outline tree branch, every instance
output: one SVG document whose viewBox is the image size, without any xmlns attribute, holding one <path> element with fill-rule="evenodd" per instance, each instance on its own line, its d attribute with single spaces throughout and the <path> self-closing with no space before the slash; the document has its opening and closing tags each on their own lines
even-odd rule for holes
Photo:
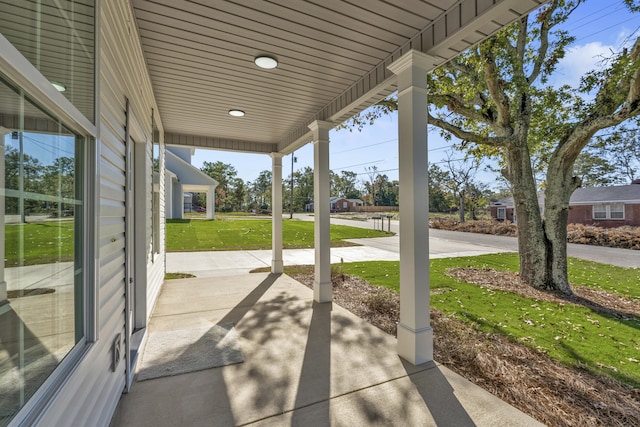
<svg viewBox="0 0 640 427">
<path fill-rule="evenodd" d="M 635 42 L 630 55 L 631 62 L 635 68 L 629 77 L 621 81 L 612 89 L 606 80 L 601 86 L 596 96 L 595 107 L 590 115 L 580 122 L 568 132 L 565 138 L 561 139 L 552 156 L 549 171 L 558 168 L 567 169 L 572 166 L 580 152 L 588 143 L 597 131 L 620 124 L 630 118 L 640 115 L 640 36 Z M 616 98 L 625 100 L 621 103 L 615 102 Z M 615 75 L 609 77 L 615 80 Z"/>
<path fill-rule="evenodd" d="M 640 65 L 638 64 L 640 61 L 640 37 L 637 38 L 631 51 L 630 56 L 632 63 L 636 64 L 636 68 L 629 81 L 629 91 L 625 103 L 629 109 L 628 115 L 629 114 L 633 116 L 640 114 L 640 101 Z"/>
<path fill-rule="evenodd" d="M 559 0 L 554 0 L 541 14 L 540 18 L 538 19 L 541 23 L 540 32 L 540 43 L 538 47 L 536 59 L 534 60 L 532 72 L 527 78 L 527 82 L 533 82 L 537 79 L 541 72 L 543 63 L 544 63 L 549 45 L 550 18 L 553 13 L 559 6 Z"/>
<path fill-rule="evenodd" d="M 481 110 L 478 110 L 467 104 L 460 96 L 456 96 L 449 94 L 432 94 L 434 95 L 429 95 L 431 103 L 437 105 L 445 105 L 450 111 L 463 116 L 468 119 L 483 122 L 493 127 L 493 119 L 489 116 L 482 113 Z"/>
<path fill-rule="evenodd" d="M 485 66 L 484 75 L 485 82 L 492 98 L 497 108 L 497 113 L 496 123 L 500 126 L 506 128 L 510 126 L 510 106 L 508 98 L 501 88 L 500 77 L 492 50 L 493 50 L 493 43 L 491 40 L 486 43 L 481 45 L 481 55 Z"/>
<path fill-rule="evenodd" d="M 517 22 L 518 30 L 516 45 L 513 51 L 512 55 L 514 62 L 513 69 L 514 67 L 514 75 L 523 80 L 527 79 L 525 78 L 524 65 L 526 46 L 528 27 L 528 16 L 525 16 Z M 527 80 L 527 84 L 532 81 Z"/>
<path fill-rule="evenodd" d="M 498 137 L 483 136 L 473 132 L 466 131 L 461 128 L 428 113 L 427 114 L 428 123 L 450 133 L 459 139 L 480 144 L 498 147 L 504 146 L 507 142 L 506 138 Z"/>
</svg>

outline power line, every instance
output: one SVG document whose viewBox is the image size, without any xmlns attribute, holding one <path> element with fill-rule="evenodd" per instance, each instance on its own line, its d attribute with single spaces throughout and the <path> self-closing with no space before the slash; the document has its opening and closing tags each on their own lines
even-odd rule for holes
<svg viewBox="0 0 640 427">
<path fill-rule="evenodd" d="M 374 146 L 386 144 L 388 143 L 397 141 L 397 138 L 393 138 L 395 139 L 391 139 L 379 142 L 353 148 L 341 151 L 338 151 L 333 154 L 337 154 L 354 151 Z"/>
<path fill-rule="evenodd" d="M 573 25 L 574 24 L 578 23 L 594 15 L 600 14 L 604 11 L 613 7 L 615 7 L 617 11 L 626 7 L 624 4 L 620 4 L 616 5 L 615 3 L 610 3 L 609 5 L 604 7 L 604 8 L 597 10 L 580 18 L 573 21 Z M 589 21 L 592 22 L 594 21 Z"/>
<path fill-rule="evenodd" d="M 595 14 L 600 14 L 598 17 L 589 21 L 572 28 L 569 24 L 567 31 L 574 31 L 578 29 L 582 28 L 595 22 L 603 19 L 610 15 L 616 13 L 622 9 L 623 9 L 627 6 L 622 5 L 618 5 L 620 6 L 606 14 L 601 14 L 603 10 L 600 10 L 573 22 L 574 25 L 584 19 Z"/>
<path fill-rule="evenodd" d="M 376 171 L 376 173 L 380 173 L 393 171 L 397 171 L 400 169 L 398 168 L 392 168 L 394 169 L 380 170 Z M 365 172 L 361 173 L 357 173 L 356 175 L 358 176 L 363 175 L 367 175 L 371 173 L 369 172 Z"/>
<path fill-rule="evenodd" d="M 23 138 L 30 141 L 34 143 L 42 149 L 54 155 L 58 155 L 61 153 L 60 152 L 69 154 L 74 155 L 75 153 L 63 149 L 59 147 L 50 146 L 45 143 L 45 142 L 37 140 L 31 137 L 24 135 L 23 134 Z"/>
<path fill-rule="evenodd" d="M 462 158 L 458 158 L 460 159 L 454 159 L 430 163 L 428 164 L 441 164 L 456 161 L 463 161 L 466 159 Z M 394 169 L 389 169 L 376 171 L 376 173 L 390 172 L 393 171 L 399 171 L 399 168 L 392 168 Z M 368 175 L 371 173 L 369 172 L 365 172 L 361 173 L 357 173 L 356 175 L 358 176 L 363 175 Z"/>
<path fill-rule="evenodd" d="M 333 171 L 340 170 L 342 170 L 353 167 L 362 166 L 377 163 L 384 162 L 384 158 L 383 160 L 379 160 L 368 162 L 353 165 L 337 168 L 332 168 Z"/>
<path fill-rule="evenodd" d="M 577 41 L 583 41 L 603 32 L 607 31 L 616 27 L 624 23 L 638 19 L 636 18 L 638 17 L 634 16 L 632 17 L 622 21 L 616 22 L 616 24 L 607 27 L 598 31 L 591 33 L 590 34 L 579 39 L 574 40 Z"/>
</svg>

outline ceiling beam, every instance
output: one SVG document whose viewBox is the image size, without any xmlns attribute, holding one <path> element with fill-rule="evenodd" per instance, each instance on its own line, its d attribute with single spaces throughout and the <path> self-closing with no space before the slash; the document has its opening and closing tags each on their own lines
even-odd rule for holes
<svg viewBox="0 0 640 427">
<path fill-rule="evenodd" d="M 171 145 L 184 146 L 207 149 L 215 149 L 229 151 L 247 152 L 256 153 L 267 154 L 278 151 L 277 144 L 266 143 L 211 137 L 207 136 L 169 133 L 165 133 L 164 138 L 165 145 Z"/>
</svg>

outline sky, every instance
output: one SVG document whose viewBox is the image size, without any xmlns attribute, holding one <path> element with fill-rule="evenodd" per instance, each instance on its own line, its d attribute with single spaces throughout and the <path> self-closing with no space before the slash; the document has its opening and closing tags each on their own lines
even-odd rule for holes
<svg viewBox="0 0 640 427">
<path fill-rule="evenodd" d="M 561 61 L 550 83 L 555 85 L 568 84 L 575 86 L 584 73 L 594 68 L 603 56 L 609 56 L 613 52 L 618 52 L 621 46 L 640 29 L 640 13 L 631 14 L 621 0 L 590 0 L 575 11 L 563 27 L 577 38 Z M 358 181 L 368 181 L 367 168 L 375 166 L 379 173 L 386 174 L 390 180 L 398 180 L 397 116 L 395 113 L 379 119 L 371 126 L 365 126 L 362 131 L 336 130 L 330 131 L 330 169 L 338 174 L 343 170 L 349 170 L 359 174 Z M 264 170 L 271 170 L 271 158 L 264 154 L 251 154 L 211 150 L 197 149 L 191 163 L 198 168 L 205 162 L 221 161 L 233 165 L 244 182 L 252 181 Z M 430 128 L 428 136 L 429 162 L 442 164 L 449 153 L 454 160 L 464 157 L 461 153 L 451 151 L 451 142 L 440 137 L 437 130 Z M 295 171 L 308 166 L 313 168 L 313 144 L 308 144 L 293 153 L 297 161 L 294 165 Z M 483 164 L 475 179 L 496 189 L 496 174 L 490 171 L 491 164 Z M 291 174 L 291 154 L 283 157 L 283 179 Z"/>
</svg>

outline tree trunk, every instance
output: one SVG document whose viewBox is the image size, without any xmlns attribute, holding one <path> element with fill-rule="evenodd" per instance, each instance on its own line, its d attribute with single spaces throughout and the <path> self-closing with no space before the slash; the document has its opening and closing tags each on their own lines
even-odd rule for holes
<svg viewBox="0 0 640 427">
<path fill-rule="evenodd" d="M 517 221 L 520 264 L 520 276 L 523 281 L 538 289 L 561 292 L 570 295 L 572 291 L 568 282 L 567 265 L 567 225 L 570 196 L 577 185 L 571 176 L 572 167 L 562 163 L 548 169 L 555 172 L 547 176 L 545 196 L 544 222 L 541 215 L 536 186 L 531 169 L 528 149 L 524 148 L 510 150 L 508 154 L 509 168 L 507 175 L 512 187 Z"/>
<path fill-rule="evenodd" d="M 465 221 L 465 216 L 464 199 L 464 195 L 462 192 L 459 196 L 459 219 L 461 223 L 464 223 Z"/>
<path fill-rule="evenodd" d="M 506 172 L 506 176 L 510 183 L 515 205 L 518 234 L 518 246 L 520 262 L 520 277 L 523 281 L 536 288 L 543 289 L 548 289 L 548 279 L 550 271 L 547 261 L 547 246 L 537 197 L 536 184 L 534 180 L 530 162 L 530 155 L 525 143 L 523 146 L 510 149 L 507 154 L 509 168 Z"/>
<path fill-rule="evenodd" d="M 579 179 L 573 177 L 573 165 L 577 154 L 573 155 L 558 156 L 554 154 L 550 161 L 546 180 L 545 199 L 544 228 L 547 239 L 548 251 L 548 261 L 550 289 L 558 291 L 569 295 L 573 293 L 568 280 L 567 263 L 567 228 L 569 208 L 569 201 L 572 193 L 579 185 Z"/>
<path fill-rule="evenodd" d="M 558 291 L 568 295 L 573 293 L 569 285 L 567 267 L 567 233 L 568 203 L 562 205 L 555 205 L 549 209 L 545 207 L 545 216 L 544 227 L 547 240 L 547 266 L 549 277 L 547 289 Z"/>
</svg>

